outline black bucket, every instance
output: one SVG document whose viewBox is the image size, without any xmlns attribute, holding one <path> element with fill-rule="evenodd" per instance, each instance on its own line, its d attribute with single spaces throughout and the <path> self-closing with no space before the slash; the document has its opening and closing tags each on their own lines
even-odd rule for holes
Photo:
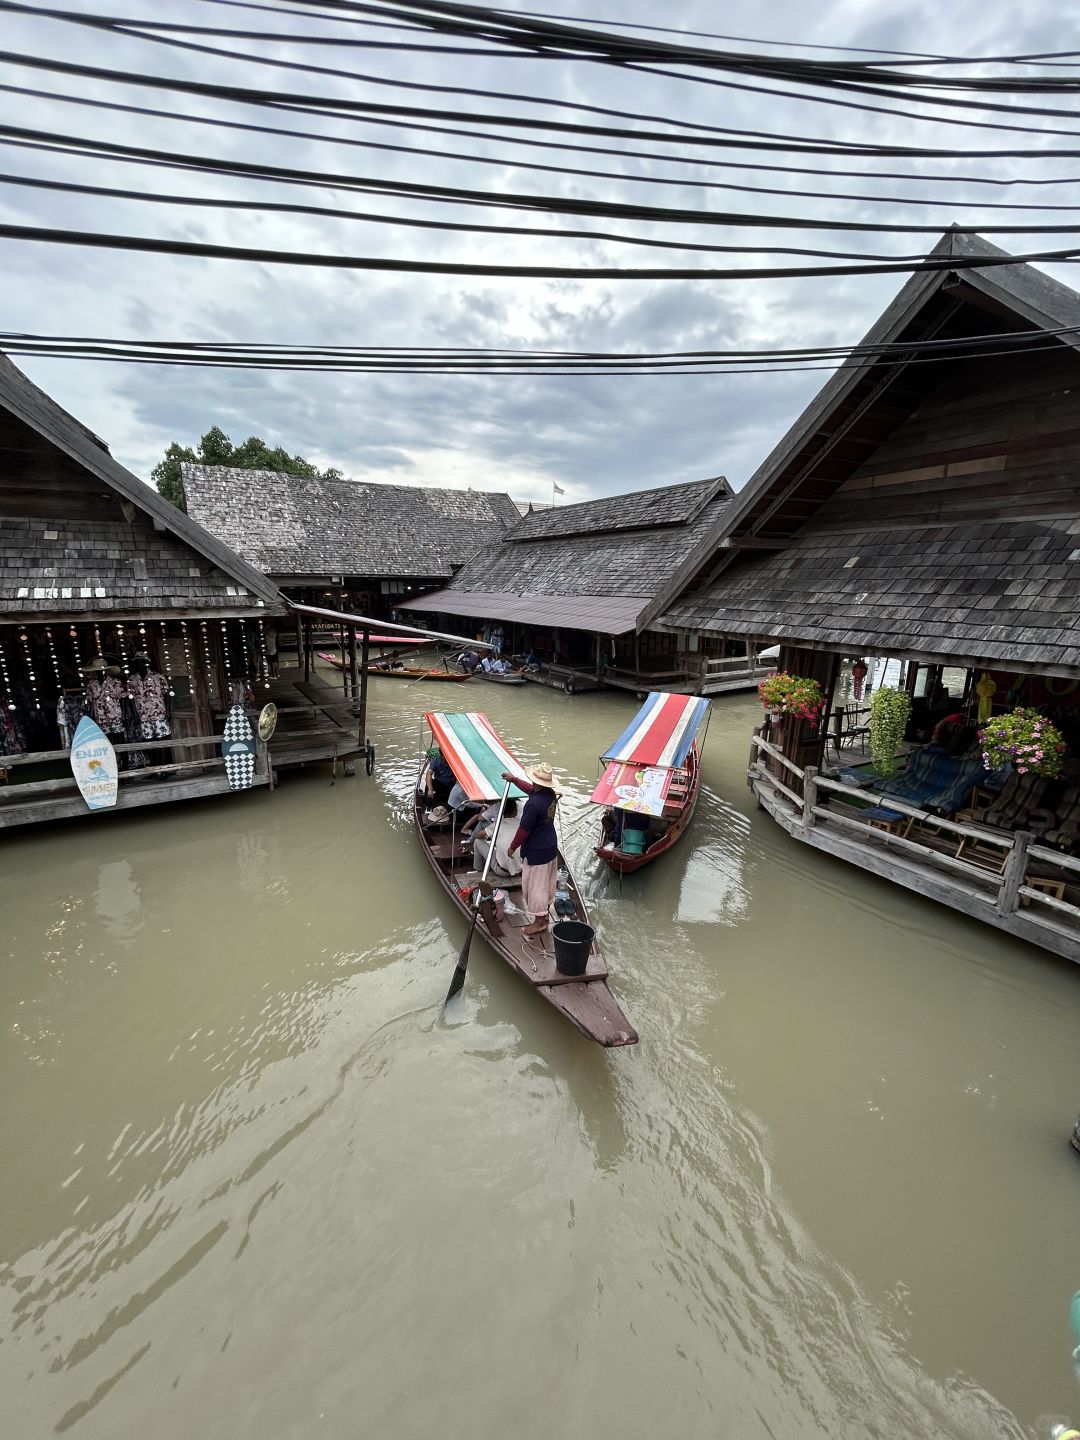
<svg viewBox="0 0 1080 1440">
<path fill-rule="evenodd" d="M 554 941 L 556 967 L 560 973 L 568 975 L 584 975 L 595 932 L 592 926 L 572 919 L 556 922 L 551 931 Z"/>
</svg>

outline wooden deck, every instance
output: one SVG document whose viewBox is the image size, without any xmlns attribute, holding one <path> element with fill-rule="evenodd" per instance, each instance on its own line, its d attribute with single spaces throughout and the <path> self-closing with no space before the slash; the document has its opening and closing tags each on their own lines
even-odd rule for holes
<svg viewBox="0 0 1080 1440">
<path fill-rule="evenodd" d="M 269 690 L 259 690 L 258 706 L 271 702 L 278 707 L 278 724 L 269 746 L 273 769 L 278 772 L 318 762 L 330 762 L 335 778 L 340 763 L 346 774 L 353 774 L 355 759 L 364 753 L 364 738 L 359 733 L 359 707 L 336 685 L 314 674 L 305 682 L 302 668 L 282 668 L 279 678 L 271 679 Z"/>
<path fill-rule="evenodd" d="M 755 734 L 747 778 L 762 807 L 797 841 L 853 864 L 1072 961 L 1080 963 L 1080 859 L 1042 847 L 1026 832 L 1005 832 L 938 817 L 890 796 L 881 802 L 905 818 L 905 823 L 884 829 L 879 822 L 866 822 L 851 801 L 865 803 L 869 795 L 809 768 L 803 770 Z"/>
</svg>

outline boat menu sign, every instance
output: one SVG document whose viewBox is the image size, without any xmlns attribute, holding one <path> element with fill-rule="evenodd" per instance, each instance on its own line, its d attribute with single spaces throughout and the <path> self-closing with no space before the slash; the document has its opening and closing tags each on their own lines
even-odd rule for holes
<svg viewBox="0 0 1080 1440">
<path fill-rule="evenodd" d="M 621 809 L 656 816 L 661 816 L 670 785 L 671 770 L 660 767 L 646 767 L 613 762 L 608 765 L 591 799 L 595 803 L 608 805 Z"/>
<path fill-rule="evenodd" d="M 84 716 L 77 727 L 71 748 L 70 761 L 74 776 L 87 807 L 92 811 L 111 808 L 116 804 L 118 789 L 118 778 L 116 754 L 108 738 L 92 718 Z"/>
</svg>

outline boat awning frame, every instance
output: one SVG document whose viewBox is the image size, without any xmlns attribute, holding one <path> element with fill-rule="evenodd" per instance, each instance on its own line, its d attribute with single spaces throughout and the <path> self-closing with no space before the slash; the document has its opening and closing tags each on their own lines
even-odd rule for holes
<svg viewBox="0 0 1080 1440">
<path fill-rule="evenodd" d="M 520 595 L 508 592 L 462 591 L 447 588 L 405 601 L 397 608 L 418 610 L 434 614 L 449 614 L 476 619 L 491 619 L 540 627 L 564 628 L 612 636 L 635 632 L 638 627 L 638 619 L 650 602 L 647 596 L 554 595 L 550 594 Z"/>
<path fill-rule="evenodd" d="M 448 642 L 455 646 L 482 649 L 493 649 L 490 644 L 465 637 L 437 631 L 422 627 L 416 627 L 360 615 L 289 601 L 290 610 L 306 616 L 348 623 L 357 629 L 380 633 L 387 631 L 407 637 L 411 636 Z"/>
<path fill-rule="evenodd" d="M 425 712 L 424 720 L 441 752 L 469 800 L 489 803 L 500 799 L 505 783 L 501 777 L 504 770 L 528 782 L 526 768 L 507 748 L 483 712 Z M 510 790 L 511 798 L 522 798 L 527 791 L 513 784 Z"/>
</svg>

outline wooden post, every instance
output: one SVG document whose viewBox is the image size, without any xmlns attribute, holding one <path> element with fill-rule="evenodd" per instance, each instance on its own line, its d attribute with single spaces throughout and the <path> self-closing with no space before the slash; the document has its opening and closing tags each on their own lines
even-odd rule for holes
<svg viewBox="0 0 1080 1440">
<path fill-rule="evenodd" d="M 602 680 L 603 671 L 602 662 L 602 636 L 598 633 L 596 637 L 595 651 L 596 657 L 596 678 L 598 681 Z"/>
<path fill-rule="evenodd" d="M 813 810 L 818 801 L 817 777 L 818 771 L 816 766 L 807 766 L 804 771 L 803 782 L 803 814 L 802 819 L 803 829 L 807 831 L 813 828 L 815 821 Z"/>
<path fill-rule="evenodd" d="M 1004 915 L 1013 913 L 1017 910 L 1019 901 L 1019 890 L 1024 881 L 1028 862 L 1027 854 L 1028 848 L 1035 838 L 1031 832 L 1020 831 L 1016 833 L 1003 870 L 1001 887 L 996 905 L 997 914 Z"/>
<path fill-rule="evenodd" d="M 349 630 L 349 658 L 350 662 L 351 696 L 354 703 L 359 699 L 359 686 L 357 662 L 356 630 L 350 625 Z"/>
<path fill-rule="evenodd" d="M 358 737 L 362 747 L 366 745 L 366 721 L 370 642 L 370 632 L 367 628 L 362 631 L 362 656 L 360 672 L 360 689 L 358 711 Z"/>
<path fill-rule="evenodd" d="M 299 669 L 303 648 L 303 616 L 297 611 L 295 615 L 296 639 L 296 648 L 297 666 Z"/>
<path fill-rule="evenodd" d="M 350 676 L 349 669 L 346 663 L 347 653 L 347 644 L 344 624 L 339 631 L 339 644 L 343 690 L 343 695 L 348 699 Z M 339 605 L 343 603 L 339 600 Z"/>
<path fill-rule="evenodd" d="M 305 615 L 304 620 L 304 680 L 306 684 L 310 680 L 311 666 L 311 618 Z"/>
</svg>

